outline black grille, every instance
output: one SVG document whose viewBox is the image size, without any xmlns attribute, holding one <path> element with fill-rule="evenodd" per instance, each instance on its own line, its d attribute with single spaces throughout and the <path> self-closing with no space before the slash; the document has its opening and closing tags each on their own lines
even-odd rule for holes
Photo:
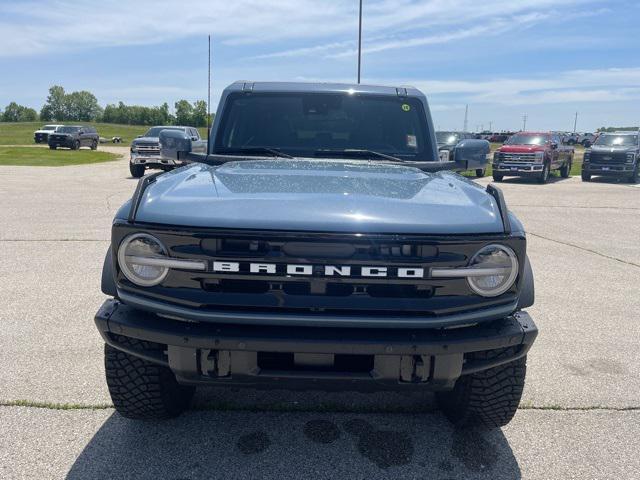
<svg viewBox="0 0 640 480">
<path fill-rule="evenodd" d="M 627 152 L 605 153 L 596 153 L 592 152 L 590 156 L 590 162 L 600 164 L 624 164 L 627 159 Z"/>
</svg>

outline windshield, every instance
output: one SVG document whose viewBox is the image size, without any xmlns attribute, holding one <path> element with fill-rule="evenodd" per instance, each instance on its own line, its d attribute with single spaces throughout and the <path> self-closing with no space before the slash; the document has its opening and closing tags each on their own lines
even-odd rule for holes
<svg viewBox="0 0 640 480">
<path fill-rule="evenodd" d="M 410 160 L 430 160 L 431 147 L 428 141 L 424 109 L 419 99 L 394 96 L 358 95 L 343 93 L 271 93 L 229 94 L 219 129 L 216 134 L 215 153 L 223 153 L 245 149 L 270 148 L 290 155 L 312 157 L 319 150 L 370 150 Z M 357 158 L 368 158 L 362 154 Z"/>
<path fill-rule="evenodd" d="M 159 137 L 160 132 L 164 130 L 185 130 L 181 128 L 169 127 L 152 127 L 143 135 L 146 137 Z"/>
<path fill-rule="evenodd" d="M 595 143 L 595 145 L 612 146 L 630 146 L 638 144 L 638 139 L 636 135 L 601 135 Z"/>
<path fill-rule="evenodd" d="M 454 144 L 458 143 L 459 139 L 459 134 L 458 134 L 454 132 L 436 132 L 437 143 L 442 144 Z"/>
<path fill-rule="evenodd" d="M 65 133 L 72 133 L 77 132 L 80 128 L 81 127 L 67 126 L 63 126 L 58 129 L 58 132 Z"/>
<path fill-rule="evenodd" d="M 56 129 L 56 127 L 55 126 L 47 125 L 43 127 L 42 130 L 51 131 Z"/>
<path fill-rule="evenodd" d="M 507 145 L 544 145 L 549 139 L 546 135 L 541 135 L 515 134 L 508 139 L 505 143 Z"/>
</svg>

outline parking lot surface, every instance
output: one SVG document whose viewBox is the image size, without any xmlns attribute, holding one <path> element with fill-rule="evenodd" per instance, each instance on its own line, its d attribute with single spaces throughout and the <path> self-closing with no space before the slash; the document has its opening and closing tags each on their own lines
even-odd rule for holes
<svg viewBox="0 0 640 480">
<path fill-rule="evenodd" d="M 62 168 L 0 167 L 0 366 L 0 478 L 438 478 L 564 478 L 635 478 L 640 467 L 636 444 L 640 433 L 640 225 L 640 188 L 623 183 L 555 178 L 546 186 L 519 179 L 506 179 L 501 185 L 508 204 L 528 229 L 529 253 L 536 279 L 536 305 L 529 310 L 541 333 L 529 356 L 527 382 L 521 409 L 512 423 L 502 430 L 455 433 L 436 409 L 429 394 L 373 394 L 205 389 L 198 393 L 193 411 L 168 422 L 135 422 L 124 419 L 112 410 L 104 378 L 101 340 L 93 324 L 93 315 L 104 299 L 99 287 L 102 261 L 109 242 L 110 222 L 116 210 L 132 193 L 136 184 L 125 161 Z M 106 147 L 125 155 L 127 148 Z"/>
</svg>

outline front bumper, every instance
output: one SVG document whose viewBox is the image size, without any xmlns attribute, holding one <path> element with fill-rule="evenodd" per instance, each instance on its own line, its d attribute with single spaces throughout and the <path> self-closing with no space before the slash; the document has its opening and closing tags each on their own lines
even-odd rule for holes
<svg viewBox="0 0 640 480">
<path fill-rule="evenodd" d="M 130 157 L 130 162 L 133 164 L 141 164 L 151 168 L 176 167 L 183 164 L 172 159 L 168 159 L 155 155 L 140 155 L 132 153 Z"/>
<path fill-rule="evenodd" d="M 503 175 L 520 176 L 537 176 L 541 174 L 544 167 L 544 163 L 525 162 L 527 163 L 519 162 L 501 162 L 493 164 L 493 172 Z"/>
<path fill-rule="evenodd" d="M 634 172 L 635 166 L 634 164 L 601 164 L 588 162 L 590 163 L 583 163 L 582 167 L 582 171 L 589 174 L 594 175 L 624 177 L 630 176 Z"/>
<path fill-rule="evenodd" d="M 70 148 L 74 145 L 74 141 L 75 141 L 72 137 L 60 138 L 53 138 L 49 137 L 47 141 L 48 145 L 51 146 L 62 147 L 66 147 Z"/>
<path fill-rule="evenodd" d="M 359 390 L 404 389 L 415 387 L 432 390 L 451 389 L 459 377 L 518 359 L 527 354 L 537 335 L 537 328 L 527 312 L 517 312 L 500 320 L 469 327 L 449 329 L 410 330 L 291 327 L 258 325 L 214 324 L 173 320 L 135 309 L 116 300 L 107 300 L 95 316 L 95 322 L 105 342 L 115 348 L 157 364 L 170 367 L 181 384 L 220 384 L 275 388 L 310 388 Z M 149 356 L 148 352 L 132 350 L 121 337 L 129 337 L 166 345 L 166 350 L 156 356 Z M 503 350 L 510 353 L 490 361 L 473 360 L 472 352 Z"/>
</svg>

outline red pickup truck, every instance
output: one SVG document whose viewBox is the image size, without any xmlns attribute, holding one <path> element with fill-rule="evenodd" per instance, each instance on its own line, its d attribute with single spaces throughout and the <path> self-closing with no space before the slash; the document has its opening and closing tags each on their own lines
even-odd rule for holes
<svg viewBox="0 0 640 480">
<path fill-rule="evenodd" d="M 493 160 L 493 179 L 499 183 L 506 176 L 528 176 L 533 177 L 540 183 L 546 183 L 552 170 L 559 170 L 563 178 L 569 177 L 574 155 L 574 148 L 563 145 L 560 136 L 554 133 L 546 132 L 519 132 L 510 137 L 503 146 L 494 153 Z"/>
</svg>

